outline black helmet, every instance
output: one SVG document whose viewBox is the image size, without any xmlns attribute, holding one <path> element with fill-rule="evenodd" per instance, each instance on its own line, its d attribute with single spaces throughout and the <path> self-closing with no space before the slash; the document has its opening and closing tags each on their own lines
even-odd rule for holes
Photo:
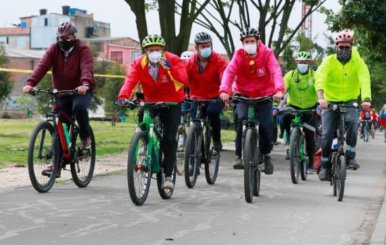
<svg viewBox="0 0 386 245">
<path fill-rule="evenodd" d="M 258 40 L 260 36 L 258 31 L 256 29 L 252 28 L 246 27 L 246 29 L 241 32 L 240 35 L 240 40 L 243 41 L 245 37 L 254 36 L 255 36 Z"/>
<path fill-rule="evenodd" d="M 194 40 L 195 44 L 199 44 L 212 42 L 212 38 L 211 37 L 208 33 L 204 32 L 201 32 L 197 33 Z"/>
</svg>

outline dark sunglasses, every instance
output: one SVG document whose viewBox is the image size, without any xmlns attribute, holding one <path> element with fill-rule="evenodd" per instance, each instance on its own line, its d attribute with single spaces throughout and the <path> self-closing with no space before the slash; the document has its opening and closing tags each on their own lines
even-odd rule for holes
<svg viewBox="0 0 386 245">
<path fill-rule="evenodd" d="M 351 46 L 337 46 L 339 47 L 337 48 L 342 50 L 343 49 L 350 50 L 351 48 Z"/>
</svg>

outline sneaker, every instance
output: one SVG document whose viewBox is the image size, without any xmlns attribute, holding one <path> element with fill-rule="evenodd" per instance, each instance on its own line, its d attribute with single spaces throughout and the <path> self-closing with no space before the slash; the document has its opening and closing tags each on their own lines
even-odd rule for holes
<svg viewBox="0 0 386 245">
<path fill-rule="evenodd" d="M 264 167 L 265 171 L 264 171 L 266 175 L 272 175 L 274 170 L 274 166 L 271 161 L 271 157 L 268 155 L 264 155 Z"/>
<path fill-rule="evenodd" d="M 213 145 L 214 145 L 214 149 L 218 151 L 221 151 L 223 147 L 221 140 L 214 140 Z"/>
<path fill-rule="evenodd" d="M 330 169 L 328 168 L 326 168 L 322 166 L 319 173 L 319 179 L 322 181 L 330 181 Z"/>
<path fill-rule="evenodd" d="M 306 171 L 308 175 L 309 174 L 314 174 L 315 172 L 315 171 L 312 165 L 311 165 L 309 166 L 308 166 Z"/>
<path fill-rule="evenodd" d="M 90 149 L 91 147 L 91 139 L 92 138 L 88 137 L 85 139 L 81 140 L 81 146 L 79 146 L 83 149 Z"/>
<path fill-rule="evenodd" d="M 244 169 L 244 165 L 241 159 L 242 158 L 238 158 L 237 157 L 236 162 L 233 166 L 234 169 Z"/>
<path fill-rule="evenodd" d="M 42 170 L 42 175 L 45 176 L 50 177 L 52 173 L 54 168 L 53 165 L 51 165 L 46 168 L 47 169 Z"/>
<path fill-rule="evenodd" d="M 346 164 L 348 169 L 355 170 L 359 169 L 360 167 L 360 166 L 355 159 L 356 158 L 348 158 Z"/>
<path fill-rule="evenodd" d="M 164 183 L 162 187 L 165 189 L 170 189 L 171 191 L 174 187 L 174 184 L 171 178 L 172 177 L 165 177 Z"/>
</svg>

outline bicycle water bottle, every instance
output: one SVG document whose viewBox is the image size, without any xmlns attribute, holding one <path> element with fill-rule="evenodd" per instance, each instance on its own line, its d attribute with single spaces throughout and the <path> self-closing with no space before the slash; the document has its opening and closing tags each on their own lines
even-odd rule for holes
<svg viewBox="0 0 386 245">
<path fill-rule="evenodd" d="M 334 138 L 332 143 L 331 148 L 333 150 L 337 150 L 338 146 L 338 139 L 336 138 Z"/>
</svg>

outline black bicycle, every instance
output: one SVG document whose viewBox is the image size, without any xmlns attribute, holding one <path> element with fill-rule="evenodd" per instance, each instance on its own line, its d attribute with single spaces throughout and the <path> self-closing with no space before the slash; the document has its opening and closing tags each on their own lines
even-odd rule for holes
<svg viewBox="0 0 386 245">
<path fill-rule="evenodd" d="M 188 114 L 190 110 L 183 110 L 182 109 L 181 114 L 180 124 L 177 131 L 177 160 L 176 164 L 177 174 L 181 176 L 184 174 L 185 151 L 185 148 L 187 136 L 186 130 L 187 126 L 187 118 L 188 118 L 187 114 Z"/>
<path fill-rule="evenodd" d="M 264 166 L 261 155 L 260 151 L 259 140 L 259 123 L 257 119 L 256 120 L 255 105 L 263 102 L 272 101 L 272 97 L 264 97 L 252 98 L 241 96 L 233 96 L 232 100 L 235 102 L 242 102 L 248 104 L 248 116 L 247 120 L 243 122 L 242 149 L 242 157 L 244 165 L 244 188 L 245 198 L 246 202 L 251 203 L 253 199 L 253 196 L 259 196 L 260 190 L 261 172 L 264 172 Z"/>
<path fill-rule="evenodd" d="M 80 149 L 79 127 L 73 115 L 67 115 L 59 106 L 56 102 L 56 97 L 67 96 L 72 96 L 76 94 L 77 90 L 50 91 L 46 90 L 36 89 L 29 94 L 35 95 L 42 94 L 43 96 L 50 95 L 49 100 L 44 109 L 45 113 L 45 119 L 36 126 L 30 139 L 28 153 L 28 169 L 31 182 L 34 188 L 41 193 L 49 191 L 52 187 L 56 178 L 60 178 L 62 170 L 67 170 L 66 167 L 69 163 L 73 180 L 78 187 L 86 187 L 90 182 L 92 178 L 95 165 L 95 139 L 91 125 L 89 128 L 89 132 L 91 140 L 91 147 L 88 149 Z"/>
<path fill-rule="evenodd" d="M 185 168 L 184 172 L 185 178 L 185 182 L 188 188 L 193 188 L 196 182 L 200 167 L 203 162 L 205 166 L 205 176 L 208 184 L 214 184 L 217 178 L 220 158 L 220 151 L 214 147 L 212 140 L 212 129 L 204 112 L 204 108 L 206 107 L 208 102 L 212 102 L 223 103 L 218 98 L 213 100 L 194 100 L 197 105 L 197 112 L 196 117 L 191 119 L 192 122 L 190 127 L 185 146 Z M 193 100 L 189 100 L 191 103 Z"/>
<path fill-rule="evenodd" d="M 342 201 L 343 199 L 345 187 L 345 182 L 347 174 L 346 158 L 345 141 L 345 122 L 346 114 L 349 108 L 356 108 L 358 107 L 357 103 L 350 103 L 352 104 L 344 103 L 334 104 L 329 104 L 329 109 L 339 112 L 338 126 L 336 131 L 337 139 L 337 145 L 333 147 L 333 148 L 329 155 L 329 159 L 332 164 L 332 166 L 330 174 L 331 178 L 330 183 L 333 187 L 333 195 L 338 197 L 337 201 Z"/>
</svg>

